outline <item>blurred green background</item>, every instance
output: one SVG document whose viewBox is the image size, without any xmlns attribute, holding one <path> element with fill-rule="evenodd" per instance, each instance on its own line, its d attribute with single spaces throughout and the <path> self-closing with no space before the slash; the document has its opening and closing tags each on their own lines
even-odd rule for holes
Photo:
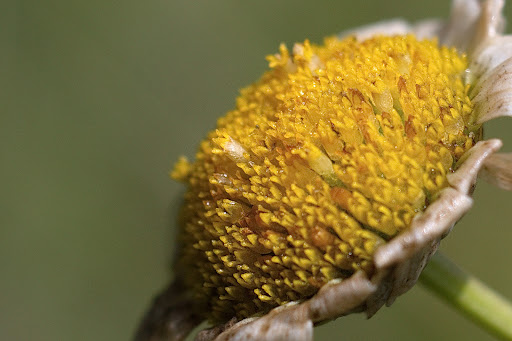
<svg viewBox="0 0 512 341">
<path fill-rule="evenodd" d="M 181 155 L 192 157 L 200 139 L 215 125 L 216 118 L 232 108 L 239 88 L 257 79 L 267 67 L 264 55 L 276 52 L 280 42 L 289 44 L 309 38 L 318 43 L 323 37 L 354 26 L 400 15 L 411 20 L 448 15 L 450 4 L 444 0 L 416 1 L 269 1 L 154 0 L 150 1 L 46 1 L 7 2 L 1 12 L 0 95 L 2 106 L 0 126 L 0 340 L 128 340 L 153 294 L 169 281 L 175 213 L 183 187 L 167 178 L 172 163 Z M 315 329 L 315 340 L 492 340 L 488 336 L 418 285 L 412 291 L 368 321 L 363 315 L 349 316 Z M 480 183 L 475 195 L 475 207 L 441 245 L 447 255 L 511 299 L 512 195 Z M 501 119 L 486 130 L 489 136 L 504 136 L 507 151 L 512 151 L 512 123 Z M 512 7 L 505 10 L 512 19 Z"/>
</svg>

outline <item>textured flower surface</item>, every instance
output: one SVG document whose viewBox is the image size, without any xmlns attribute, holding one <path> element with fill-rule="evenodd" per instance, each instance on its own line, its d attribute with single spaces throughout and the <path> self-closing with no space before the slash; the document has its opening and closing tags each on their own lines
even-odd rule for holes
<svg viewBox="0 0 512 341">
<path fill-rule="evenodd" d="M 512 189 L 512 155 L 496 153 L 502 144 L 498 139 L 483 140 L 483 124 L 493 118 L 512 115 L 512 37 L 502 35 L 502 1 L 454 1 L 451 18 L 446 21 L 430 20 L 413 25 L 397 20 L 361 28 L 325 40 L 324 45 L 296 44 L 291 51 L 282 45 L 279 54 L 269 57 L 270 69 L 258 82 L 242 91 L 234 109 L 218 121 L 218 126 L 201 145 L 193 163 L 181 158 L 171 175 L 188 185 L 180 223 L 179 248 L 175 264 L 175 282 L 156 299 L 139 330 L 136 340 L 182 340 L 196 324 L 206 319 L 217 326 L 198 334 L 197 340 L 311 340 L 314 324 L 354 312 L 366 312 L 369 316 L 411 288 L 441 240 L 472 204 L 471 193 L 478 174 L 501 187 Z"/>
</svg>

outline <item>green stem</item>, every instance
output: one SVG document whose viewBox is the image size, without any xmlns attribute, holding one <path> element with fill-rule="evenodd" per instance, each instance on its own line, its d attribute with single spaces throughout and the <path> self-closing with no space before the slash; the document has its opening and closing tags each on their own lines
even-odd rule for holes
<svg viewBox="0 0 512 341">
<path fill-rule="evenodd" d="M 421 283 L 442 298 L 458 311 L 486 330 L 490 333 L 503 340 L 512 340 L 512 305 L 506 299 L 495 292 L 476 278 L 466 273 L 459 268 L 448 259 L 438 253 L 431 260 L 423 272 L 420 278 Z"/>
</svg>

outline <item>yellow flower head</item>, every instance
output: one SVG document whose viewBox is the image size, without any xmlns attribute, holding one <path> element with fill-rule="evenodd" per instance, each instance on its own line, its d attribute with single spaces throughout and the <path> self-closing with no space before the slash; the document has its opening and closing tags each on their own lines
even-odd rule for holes
<svg viewBox="0 0 512 341">
<path fill-rule="evenodd" d="M 497 108 L 498 104 L 509 105 L 510 99 L 496 93 L 512 86 L 509 81 L 498 84 L 499 68 L 505 58 L 496 56 L 499 36 L 501 1 L 488 1 L 484 4 L 470 1 L 479 11 L 469 16 L 470 26 L 455 17 L 468 11 L 467 3 L 455 2 L 453 19 L 446 24 L 426 22 L 415 27 L 396 21 L 353 32 L 343 37 L 329 37 L 322 45 L 296 44 L 290 52 L 283 44 L 278 54 L 268 57 L 270 68 L 258 82 L 242 90 L 234 110 L 219 119 L 217 127 L 202 143 L 193 163 L 181 158 L 171 175 L 188 185 L 180 222 L 174 286 L 171 300 L 188 302 L 188 313 L 176 314 L 195 322 L 205 319 L 218 323 L 269 314 L 264 318 L 239 322 L 231 330 L 262 331 L 263 327 L 289 320 L 302 323 L 298 329 L 308 335 L 312 324 L 354 311 L 365 311 L 370 315 L 412 286 L 442 237 L 471 206 L 470 194 L 477 173 L 484 165 L 490 177 L 505 187 L 509 186 L 509 156 L 492 155 L 501 145 L 499 140 L 482 141 L 482 123 L 491 118 L 510 114 L 510 109 Z M 174 302 L 174 310 L 186 309 Z M 504 69 L 512 69 L 512 61 Z"/>
<path fill-rule="evenodd" d="M 173 175 L 189 184 L 183 213 L 178 263 L 186 285 L 193 289 L 208 318 L 215 322 L 223 322 L 234 316 L 242 318 L 267 311 L 278 305 L 310 297 L 332 279 L 351 277 L 358 269 L 372 275 L 374 265 L 372 259 L 376 249 L 398 233 L 409 227 L 414 216 L 425 209 L 448 184 L 446 175 L 455 171 L 462 155 L 471 148 L 480 136 L 480 128 L 472 119 L 472 105 L 468 95 L 471 86 L 464 81 L 467 59 L 453 48 L 441 47 L 434 41 L 409 36 L 379 36 L 360 42 L 352 36 L 344 39 L 328 38 L 322 46 L 310 45 L 308 41 L 294 46 L 292 55 L 283 45 L 279 54 L 268 58 L 272 69 L 258 82 L 242 91 L 235 110 L 219 120 L 217 129 L 203 143 L 194 163 L 181 160 Z"/>
</svg>

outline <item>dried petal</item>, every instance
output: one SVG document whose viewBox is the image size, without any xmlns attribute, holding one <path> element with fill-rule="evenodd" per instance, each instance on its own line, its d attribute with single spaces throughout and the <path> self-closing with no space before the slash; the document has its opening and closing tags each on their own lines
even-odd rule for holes
<svg viewBox="0 0 512 341">
<path fill-rule="evenodd" d="M 493 184 L 503 189 L 507 190 L 512 191 L 512 153 L 497 153 L 492 155 L 487 159 L 485 161 L 483 171 L 483 178 Z"/>
</svg>

